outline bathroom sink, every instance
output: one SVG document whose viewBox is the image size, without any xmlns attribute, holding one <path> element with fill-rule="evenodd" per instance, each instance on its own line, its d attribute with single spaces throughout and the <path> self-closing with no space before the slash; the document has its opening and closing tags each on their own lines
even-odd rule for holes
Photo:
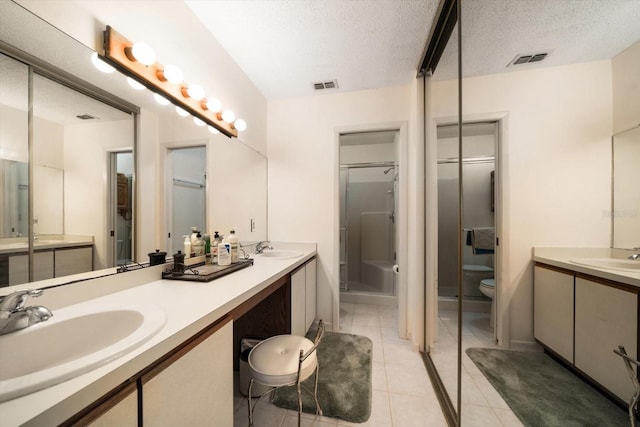
<svg viewBox="0 0 640 427">
<path fill-rule="evenodd" d="M 302 253 L 297 251 L 291 250 L 287 250 L 276 249 L 272 250 L 266 250 L 261 254 L 256 256 L 260 258 L 273 259 L 278 259 L 276 260 L 285 259 L 296 258 L 302 256 Z"/>
<path fill-rule="evenodd" d="M 149 306 L 137 306 L 103 309 L 99 311 L 89 310 L 82 304 L 54 310 L 54 316 L 47 321 L 0 337 L 0 403 L 8 400 L 49 387 L 88 372 L 120 357 L 144 343 L 157 333 L 166 323 L 166 314 L 158 308 Z"/>
<path fill-rule="evenodd" d="M 570 260 L 572 263 L 593 267 L 610 269 L 633 272 L 640 272 L 640 261 L 636 260 L 609 258 L 578 258 Z"/>
</svg>

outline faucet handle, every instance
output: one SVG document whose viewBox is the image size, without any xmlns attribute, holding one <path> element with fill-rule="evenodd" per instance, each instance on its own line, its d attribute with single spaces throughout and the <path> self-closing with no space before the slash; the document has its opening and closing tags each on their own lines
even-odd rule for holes
<svg viewBox="0 0 640 427">
<path fill-rule="evenodd" d="M 28 289 L 14 292 L 4 297 L 0 303 L 0 311 L 4 311 L 15 312 L 20 311 L 24 309 L 25 304 L 29 297 L 37 297 L 43 294 L 43 289 Z"/>
</svg>

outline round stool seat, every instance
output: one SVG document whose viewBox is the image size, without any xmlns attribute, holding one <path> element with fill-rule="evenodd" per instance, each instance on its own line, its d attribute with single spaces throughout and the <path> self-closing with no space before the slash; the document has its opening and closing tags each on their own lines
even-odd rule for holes
<svg viewBox="0 0 640 427">
<path fill-rule="evenodd" d="M 276 387 L 295 383 L 297 379 L 300 350 L 306 352 L 313 347 L 314 343 L 310 340 L 304 337 L 293 335 L 279 335 L 267 339 L 257 344 L 251 351 L 248 358 L 249 371 L 252 378 L 256 381 L 267 386 Z M 315 371 L 317 364 L 316 352 L 313 352 L 302 364 L 300 376 L 301 381 L 307 378 Z"/>
</svg>

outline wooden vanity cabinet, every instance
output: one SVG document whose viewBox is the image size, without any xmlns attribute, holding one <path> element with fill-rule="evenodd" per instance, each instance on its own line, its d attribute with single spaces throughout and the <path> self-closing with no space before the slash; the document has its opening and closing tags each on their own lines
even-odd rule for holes
<svg viewBox="0 0 640 427">
<path fill-rule="evenodd" d="M 568 361 L 573 363 L 574 359 L 573 331 L 574 323 L 574 274 L 563 271 L 536 265 L 534 271 L 534 335 L 537 340 Z"/>
<path fill-rule="evenodd" d="M 84 425 L 92 427 L 138 427 L 138 397 L 136 385 L 132 383 L 108 401 L 104 403 L 100 409 L 93 412 L 91 419 L 88 417 L 79 421 L 76 425 Z"/>
<path fill-rule="evenodd" d="M 638 359 L 638 327 L 640 302 L 639 297 L 640 289 L 633 286 L 544 264 L 535 263 L 534 272 L 534 336 L 545 348 L 566 361 L 572 369 L 599 386 L 603 391 L 625 403 L 629 401 L 634 392 L 634 388 L 622 358 L 613 352 L 620 345 L 624 346 L 628 354 L 634 359 Z"/>
<path fill-rule="evenodd" d="M 178 351 L 171 357 L 141 377 L 142 420 L 145 425 L 154 426 L 212 426 L 229 427 L 233 426 L 233 364 L 232 356 L 233 338 L 233 322 L 227 319 L 211 329 L 186 347 Z"/>
<path fill-rule="evenodd" d="M 225 317 L 204 330 L 130 379 L 127 383 L 103 397 L 79 414 L 62 424 L 63 426 L 122 427 L 143 425 L 150 426 L 200 426 L 233 427 L 233 323 L 230 317 Z"/>
<path fill-rule="evenodd" d="M 317 263 L 315 258 L 309 261 L 291 274 L 291 333 L 295 335 L 304 336 L 314 322 L 316 315 L 316 286 Z"/>
<path fill-rule="evenodd" d="M 575 365 L 578 369 L 625 401 L 628 401 L 634 392 L 634 388 L 622 358 L 612 351 L 620 345 L 624 346 L 628 354 L 635 359 L 637 354 L 638 322 L 638 289 L 603 280 L 599 281 L 582 277 L 578 273 L 575 285 Z"/>
</svg>

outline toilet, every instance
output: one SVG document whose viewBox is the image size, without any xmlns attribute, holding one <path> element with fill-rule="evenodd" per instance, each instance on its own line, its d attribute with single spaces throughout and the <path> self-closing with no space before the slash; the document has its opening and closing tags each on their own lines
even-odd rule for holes
<svg viewBox="0 0 640 427">
<path fill-rule="evenodd" d="M 494 278 L 494 268 L 485 265 L 465 264 L 463 267 L 463 295 L 466 297 L 476 297 L 480 298 L 484 295 L 479 290 L 478 285 L 482 280 Z"/>
<path fill-rule="evenodd" d="M 494 328 L 495 308 L 495 281 L 494 277 L 489 279 L 480 280 L 479 290 L 482 294 L 491 299 L 491 304 L 490 325 Z"/>
</svg>

